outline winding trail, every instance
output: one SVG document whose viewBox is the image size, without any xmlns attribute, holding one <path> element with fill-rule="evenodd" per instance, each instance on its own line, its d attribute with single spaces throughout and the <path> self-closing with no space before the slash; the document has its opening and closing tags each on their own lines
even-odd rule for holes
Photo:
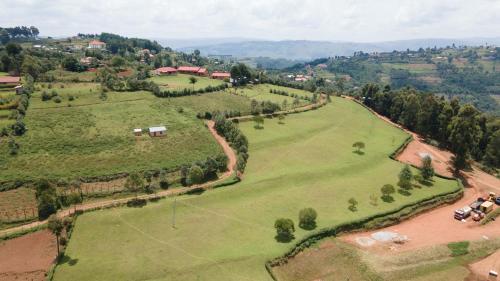
<svg viewBox="0 0 500 281">
<path fill-rule="evenodd" d="M 469 217 L 465 223 L 453 218 L 454 211 L 475 201 L 477 197 L 484 197 L 491 191 L 500 194 L 500 180 L 495 177 L 484 172 L 474 166 L 471 171 L 461 172 L 461 176 L 464 180 L 465 188 L 463 197 L 455 203 L 445 205 L 429 211 L 396 225 L 372 231 L 346 234 L 339 238 L 345 241 L 360 247 L 356 240 L 357 238 L 368 237 L 375 232 L 384 231 L 391 231 L 408 237 L 409 241 L 403 244 L 387 243 L 381 243 L 377 242 L 374 246 L 362 247 L 362 249 L 373 251 L 384 254 L 390 254 L 395 251 L 401 251 L 414 250 L 419 248 L 458 241 L 488 239 L 500 237 L 500 219 L 483 226 L 474 222 Z M 413 140 L 396 158 L 399 162 L 420 166 L 422 155 L 430 155 L 433 160 L 433 165 L 437 173 L 445 176 L 453 177 L 451 159 L 453 155 L 450 151 L 443 150 L 425 143 L 423 138 L 414 132 L 409 131 L 385 117 L 371 110 L 376 116 L 392 125 L 402 129 L 413 136 Z"/>
<path fill-rule="evenodd" d="M 236 154 L 227 141 L 221 136 L 217 132 L 214 128 L 215 124 L 211 119 L 205 122 L 209 130 L 212 135 L 222 148 L 226 156 L 228 157 L 227 170 L 216 180 L 197 185 L 175 189 L 162 191 L 154 194 L 139 195 L 138 198 L 143 199 L 151 199 L 172 196 L 184 194 L 190 191 L 196 190 L 201 188 L 206 189 L 229 178 L 234 174 L 237 160 Z M 121 205 L 136 197 L 134 196 L 124 198 L 86 203 L 76 206 L 76 211 L 86 211 L 103 208 Z M 14 233 L 29 230 L 46 224 L 49 220 L 44 220 L 42 221 L 37 221 L 27 224 L 3 230 L 0 231 L 0 237 L 2 237 Z M 74 213 L 75 208 L 70 208 L 58 211 L 57 216 L 63 218 Z"/>
</svg>

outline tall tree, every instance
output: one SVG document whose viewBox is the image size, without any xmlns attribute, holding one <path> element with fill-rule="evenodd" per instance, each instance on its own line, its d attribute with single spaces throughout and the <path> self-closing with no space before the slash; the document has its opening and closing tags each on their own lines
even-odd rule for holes
<svg viewBox="0 0 500 281">
<path fill-rule="evenodd" d="M 56 236 L 57 252 L 59 257 L 60 252 L 59 243 L 60 245 L 59 240 L 60 236 L 64 227 L 64 226 L 61 220 L 54 214 L 49 217 L 48 224 L 48 229 Z"/>
<path fill-rule="evenodd" d="M 405 165 L 399 174 L 399 178 L 398 185 L 399 186 L 403 189 L 410 189 L 411 187 L 411 181 L 413 177 L 413 175 L 412 173 L 409 165 Z"/>
<path fill-rule="evenodd" d="M 478 118 L 479 112 L 471 105 L 464 105 L 459 111 L 457 116 L 453 117 L 450 127 L 450 132 L 449 141 L 450 141 L 452 150 L 455 154 L 454 160 L 453 162 L 455 169 L 459 170 L 467 167 L 469 158 L 470 158 L 472 149 L 477 145 L 481 137 L 481 129 L 478 123 Z"/>
</svg>

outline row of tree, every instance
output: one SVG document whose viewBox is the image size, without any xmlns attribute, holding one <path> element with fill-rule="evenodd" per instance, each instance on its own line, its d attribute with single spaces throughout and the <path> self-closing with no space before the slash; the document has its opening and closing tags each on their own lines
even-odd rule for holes
<svg viewBox="0 0 500 281">
<path fill-rule="evenodd" d="M 12 39 L 33 39 L 38 37 L 39 33 L 39 29 L 34 26 L 26 27 L 28 26 L 18 26 L 14 27 L 10 27 L 4 28 L 5 27 L 0 27 L 0 43 L 2 44 L 6 44 Z"/>
<path fill-rule="evenodd" d="M 462 105 L 455 99 L 448 101 L 441 97 L 407 88 L 394 91 L 388 86 L 381 90 L 377 84 L 366 84 L 359 93 L 364 104 L 381 114 L 388 117 L 393 121 L 429 139 L 437 141 L 440 146 L 449 149 L 455 153 L 454 164 L 456 169 L 466 168 L 470 159 L 481 161 L 488 166 L 496 168 L 500 167 L 500 118 L 483 114 L 470 104 Z"/>
<path fill-rule="evenodd" d="M 212 180 L 217 179 L 217 172 L 223 172 L 227 170 L 227 162 L 228 160 L 226 154 L 222 154 L 216 157 L 209 157 L 204 161 L 198 161 L 194 163 L 190 166 L 181 166 L 181 184 L 185 186 L 196 184 L 198 184 Z"/>
<path fill-rule="evenodd" d="M 237 125 L 230 120 L 226 119 L 224 115 L 220 113 L 216 113 L 213 117 L 215 123 L 215 127 L 216 131 L 226 139 L 237 153 L 237 170 L 239 173 L 243 173 L 246 167 L 246 163 L 249 157 L 248 152 L 248 140 L 244 134 L 241 131 Z"/>
</svg>

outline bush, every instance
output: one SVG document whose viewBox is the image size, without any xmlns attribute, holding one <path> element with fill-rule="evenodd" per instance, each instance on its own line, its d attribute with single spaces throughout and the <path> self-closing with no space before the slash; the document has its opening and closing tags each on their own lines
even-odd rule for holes
<svg viewBox="0 0 500 281">
<path fill-rule="evenodd" d="M 276 239 L 277 241 L 282 242 L 287 242 L 291 241 L 294 237 L 293 234 L 295 231 L 293 220 L 285 218 L 280 218 L 275 221 L 275 225 L 274 226 L 277 232 Z"/>
<path fill-rule="evenodd" d="M 146 205 L 147 204 L 147 200 L 138 198 L 134 198 L 126 202 L 128 207 L 142 207 Z"/>
<path fill-rule="evenodd" d="M 458 242 L 450 243 L 447 245 L 448 247 L 451 251 L 451 256 L 454 257 L 463 255 L 468 254 L 469 241 L 462 241 L 462 242 Z"/>
<path fill-rule="evenodd" d="M 317 212 L 312 208 L 304 208 L 306 209 L 302 209 L 299 213 L 299 226 L 304 229 L 309 230 L 316 228 L 316 224 Z"/>
<path fill-rule="evenodd" d="M 54 98 L 53 97 L 53 101 L 56 103 L 61 103 L 62 101 L 62 99 L 58 96 Z"/>
</svg>

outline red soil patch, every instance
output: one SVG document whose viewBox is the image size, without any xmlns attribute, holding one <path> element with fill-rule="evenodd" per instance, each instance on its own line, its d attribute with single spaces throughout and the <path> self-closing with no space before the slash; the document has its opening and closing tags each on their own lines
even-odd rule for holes
<svg viewBox="0 0 500 281">
<path fill-rule="evenodd" d="M 500 271 L 500 250 L 491 255 L 479 261 L 469 265 L 469 268 L 474 277 L 469 279 L 480 280 L 495 280 L 497 279 L 489 276 L 489 271 L 492 270 L 496 271 L 498 274 Z"/>
<path fill-rule="evenodd" d="M 45 280 L 45 276 L 56 256 L 56 251 L 57 253 L 55 238 L 49 231 L 44 230 L 6 241 L 0 243 L 0 280 L 8 281 L 13 280 Z"/>
</svg>

